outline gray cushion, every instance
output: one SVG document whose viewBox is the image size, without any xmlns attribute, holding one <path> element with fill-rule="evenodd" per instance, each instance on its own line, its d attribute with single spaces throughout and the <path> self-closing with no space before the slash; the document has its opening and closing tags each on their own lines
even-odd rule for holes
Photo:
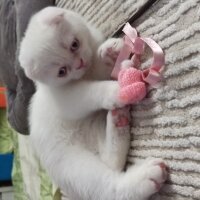
<svg viewBox="0 0 200 200">
<path fill-rule="evenodd" d="M 53 5 L 55 1 L 51 0 L 45 0 L 41 1 L 35 0 L 18 0 L 14 1 L 10 0 L 1 0 L 0 3 L 0 78 L 4 83 L 8 90 L 7 94 L 8 100 L 8 118 L 10 123 L 14 129 L 23 134 L 28 134 L 28 125 L 27 118 L 28 106 L 30 98 L 35 91 L 33 83 L 25 76 L 23 71 L 19 65 L 17 57 L 18 55 L 17 48 L 20 42 L 26 28 L 31 15 L 43 8 L 49 5 Z"/>
</svg>

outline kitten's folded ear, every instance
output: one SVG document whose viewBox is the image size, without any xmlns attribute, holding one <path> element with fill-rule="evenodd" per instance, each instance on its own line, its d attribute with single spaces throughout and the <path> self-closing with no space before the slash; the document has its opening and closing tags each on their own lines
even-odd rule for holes
<svg viewBox="0 0 200 200">
<path fill-rule="evenodd" d="M 37 79 L 39 71 L 40 71 L 36 66 L 31 54 L 33 53 L 29 51 L 27 51 L 28 47 L 26 41 L 23 39 L 20 46 L 19 54 L 18 58 L 20 65 L 24 70 L 26 76 L 31 79 L 33 80 Z"/>
<path fill-rule="evenodd" d="M 27 77 L 33 80 L 36 78 L 37 74 L 37 70 L 34 69 L 34 65 L 33 61 L 32 61 L 24 56 L 23 54 L 20 54 L 19 57 L 20 66 L 23 68 L 25 73 Z"/>
<path fill-rule="evenodd" d="M 43 22 L 48 24 L 49 25 L 56 25 L 60 23 L 64 18 L 64 13 L 65 15 L 64 9 L 55 7 L 48 7 L 44 8 L 41 12 L 40 10 L 39 16 L 40 18 Z"/>
</svg>

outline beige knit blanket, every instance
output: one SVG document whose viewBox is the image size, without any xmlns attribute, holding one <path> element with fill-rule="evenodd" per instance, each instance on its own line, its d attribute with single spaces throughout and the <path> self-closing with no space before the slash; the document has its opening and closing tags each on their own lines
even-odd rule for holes
<svg viewBox="0 0 200 200">
<path fill-rule="evenodd" d="M 132 163 L 136 160 L 151 156 L 164 158 L 170 167 L 170 177 L 161 192 L 151 199 L 174 200 L 200 200 L 200 0 L 159 0 L 133 24 L 141 35 L 150 37 L 157 41 L 164 50 L 166 57 L 166 67 L 164 73 L 165 80 L 163 85 L 158 89 L 151 91 L 145 100 L 140 104 L 133 106 L 132 115 L 132 138 L 130 151 L 128 161 Z M 106 36 L 110 36 L 135 13 L 136 13 L 147 0 L 79 0 L 75 1 L 69 0 L 58 0 L 58 5 L 64 7 L 74 10 L 85 16 L 87 20 L 94 24 L 104 32 Z M 142 67 L 148 67 L 150 63 L 149 56 L 147 55 Z"/>
</svg>

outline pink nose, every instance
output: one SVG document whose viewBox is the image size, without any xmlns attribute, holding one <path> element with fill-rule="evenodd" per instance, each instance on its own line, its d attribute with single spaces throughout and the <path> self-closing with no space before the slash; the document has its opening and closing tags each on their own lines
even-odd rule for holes
<svg viewBox="0 0 200 200">
<path fill-rule="evenodd" d="M 80 63 L 78 67 L 75 69 L 80 69 L 84 67 L 85 65 L 82 58 L 80 58 Z"/>
</svg>

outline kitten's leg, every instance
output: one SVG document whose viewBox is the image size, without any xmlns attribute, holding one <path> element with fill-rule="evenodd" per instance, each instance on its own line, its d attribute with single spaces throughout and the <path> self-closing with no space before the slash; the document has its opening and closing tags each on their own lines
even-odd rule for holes
<svg viewBox="0 0 200 200">
<path fill-rule="evenodd" d="M 160 187 L 166 178 L 166 173 L 165 166 L 162 160 L 154 159 L 145 161 L 145 163 L 139 166 L 131 167 L 126 173 L 114 171 L 101 162 L 99 158 L 92 153 L 78 146 L 66 146 L 66 144 L 58 144 L 52 143 L 52 145 L 48 145 L 46 149 L 42 148 L 43 150 L 40 154 L 41 159 L 45 165 L 49 173 L 54 179 L 55 183 L 64 191 L 68 193 L 71 199 L 84 199 L 91 200 L 95 199 L 102 200 L 128 200 L 132 199 L 137 200 L 146 200 L 149 196 L 158 191 Z"/>
<path fill-rule="evenodd" d="M 111 66 L 113 67 L 116 60 L 118 56 L 120 51 L 122 48 L 124 43 L 122 38 L 111 38 L 107 40 L 98 48 L 98 54 L 99 56 L 106 65 Z"/>
<path fill-rule="evenodd" d="M 119 94 L 120 89 L 119 85 L 117 81 L 77 81 L 76 83 L 72 84 L 68 84 L 68 89 L 67 87 L 66 92 L 61 92 L 60 94 L 62 98 L 59 98 L 57 101 L 60 103 L 57 105 L 62 106 L 62 108 L 63 114 L 68 115 L 68 113 L 73 113 L 75 119 L 76 112 L 80 119 L 80 115 L 85 116 L 95 111 L 103 109 L 110 110 L 117 108 L 124 107 L 124 105 L 123 100 L 120 99 Z"/>
<path fill-rule="evenodd" d="M 68 146 L 64 151 L 59 148 L 58 155 L 51 156 L 47 156 L 43 161 L 43 165 L 45 161 L 46 168 L 50 176 L 59 187 L 64 193 L 68 194 L 69 198 L 73 200 L 79 199 L 90 200 L 96 199 L 103 200 L 115 200 L 115 198 L 112 198 L 112 194 L 116 187 L 117 179 L 119 175 L 116 174 L 103 163 L 99 160 L 97 156 L 85 150 L 75 146 Z M 53 153 L 52 151 L 48 153 Z M 61 156 L 61 152 L 63 153 Z"/>
<path fill-rule="evenodd" d="M 130 133 L 129 120 L 130 118 L 129 107 L 124 108 L 112 110 L 113 111 L 108 111 L 107 117 L 106 134 L 103 149 L 101 153 L 101 157 L 104 162 L 112 169 L 121 171 L 124 168 L 130 144 Z"/>
<path fill-rule="evenodd" d="M 104 146 L 102 154 L 102 159 L 107 165 L 113 169 L 118 170 L 122 170 L 125 164 L 126 158 L 128 152 L 130 140 L 129 125 L 128 120 L 129 122 L 129 109 L 123 109 L 125 108 L 121 109 L 115 110 L 108 112 L 107 118 L 106 137 Z M 98 54 L 100 58 L 106 65 L 106 66 L 113 67 L 121 49 L 122 49 L 124 43 L 122 38 L 111 38 L 107 40 L 99 47 L 98 52 Z M 108 71 L 110 76 L 111 72 L 109 71 Z"/>
</svg>

